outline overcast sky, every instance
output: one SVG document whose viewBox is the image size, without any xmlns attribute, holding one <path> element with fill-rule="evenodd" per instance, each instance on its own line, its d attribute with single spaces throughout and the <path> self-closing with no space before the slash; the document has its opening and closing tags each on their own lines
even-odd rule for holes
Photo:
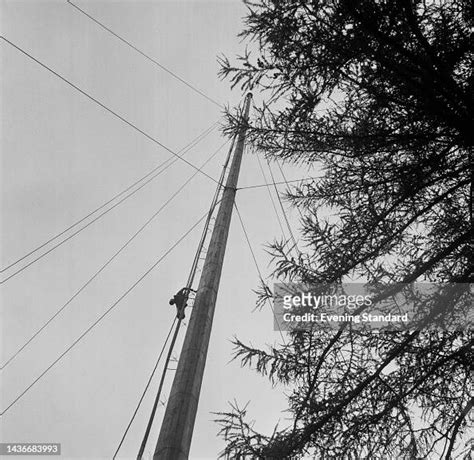
<svg viewBox="0 0 474 460">
<path fill-rule="evenodd" d="M 146 138 L 2 40 L 1 45 L 1 171 L 2 267 L 8 265 L 115 195 L 172 155 Z M 111 458 L 144 387 L 175 313 L 167 300 L 185 284 L 200 234 L 201 225 L 141 282 L 125 299 L 1 418 L 3 442 L 60 442 L 64 458 Z M 219 108 L 156 66 L 62 0 L 1 1 L 1 34 L 175 152 L 222 118 Z M 1 354 L 3 363 L 102 266 L 195 171 L 180 161 L 94 224 L 1 286 L 2 316 Z M 257 420 L 256 428 L 270 433 L 285 407 L 281 391 L 274 391 L 267 380 L 233 362 L 230 340 L 234 335 L 257 346 L 278 341 L 269 309 L 253 313 L 258 276 L 236 215 L 232 223 L 191 453 L 191 459 L 214 459 L 223 446 L 211 412 L 228 410 L 227 401 L 249 402 L 249 416 Z M 150 56 L 217 101 L 235 106 L 244 96 L 217 79 L 217 54 L 233 56 L 243 48 L 236 36 L 242 27 L 243 5 L 234 0 L 124 1 L 77 0 L 76 4 Z M 2 411 L 59 356 L 207 211 L 216 184 L 199 173 L 145 230 L 105 269 L 32 344 L 2 371 Z M 265 188 L 239 191 L 237 200 L 262 270 L 267 274 L 270 270 L 264 244 L 282 236 Z M 124 459 L 136 456 L 158 385 L 157 375 L 119 455 Z M 201 165 L 225 141 L 216 129 L 185 156 L 194 165 Z M 240 186 L 264 183 L 255 158 L 248 154 L 243 161 Z M 227 146 L 204 168 L 208 175 L 217 178 L 227 152 Z M 160 406 L 147 451 L 153 451 L 164 409 Z M 302 173 L 285 169 L 290 179 L 300 178 Z M 164 397 L 172 379 L 171 371 Z"/>
</svg>

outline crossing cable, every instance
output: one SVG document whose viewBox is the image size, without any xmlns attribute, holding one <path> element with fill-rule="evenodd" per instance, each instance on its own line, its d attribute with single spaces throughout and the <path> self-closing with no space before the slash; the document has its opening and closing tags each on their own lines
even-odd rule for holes
<svg viewBox="0 0 474 460">
<path fill-rule="evenodd" d="M 178 161 L 175 157 L 171 162 L 148 179 L 137 188 L 124 197 L 112 206 L 100 214 L 83 226 L 55 245 L 14 272 L 4 279 L 0 281 L 0 285 L 8 281 L 56 249 L 71 239 L 83 230 L 87 228 L 108 213 L 114 209 L 131 196 L 136 193 Z M 197 174 L 197 170 L 193 176 L 193 177 Z M 207 163 L 206 161 L 202 167 Z"/>
<path fill-rule="evenodd" d="M 105 211 L 97 216 L 92 220 L 88 222 L 88 223 L 71 234 L 66 238 L 58 243 L 11 274 L 2 280 L 0 281 L 0 285 L 3 284 L 22 272 L 47 255 L 74 237 L 82 231 L 90 226 L 98 220 L 104 215 L 111 211 L 121 204 L 125 200 L 136 193 L 167 169 L 167 167 L 154 175 L 136 189 L 124 197 L 110 208 Z M 168 167 L 172 165 L 170 164 Z"/>
<path fill-rule="evenodd" d="M 26 51 L 3 36 L 0 36 L 0 38 L 45 69 L 88 98 L 126 124 L 145 137 L 181 160 L 213 181 L 217 183 L 217 180 L 212 177 L 184 158 L 143 130 L 110 108 L 100 101 L 83 90 L 51 68 L 30 54 Z"/>
<path fill-rule="evenodd" d="M 281 185 L 285 184 L 287 185 L 290 183 L 298 182 L 302 182 L 312 180 L 319 179 L 323 176 L 318 176 L 320 177 L 311 177 L 303 178 L 292 180 L 286 180 L 282 182 L 275 182 L 276 185 Z M 273 184 L 269 184 L 267 183 L 265 184 L 260 184 L 247 186 L 239 187 L 238 186 L 237 190 L 244 190 L 257 188 L 268 187 L 266 188 L 273 186 Z"/>
<path fill-rule="evenodd" d="M 219 180 L 220 185 L 216 188 L 215 193 L 210 206 L 207 217 L 201 237 L 190 271 L 186 285 L 187 290 L 191 288 L 196 274 L 198 265 L 208 232 L 211 219 L 215 209 L 219 201 L 219 197 L 224 185 L 225 176 L 231 156 L 236 138 L 236 136 L 234 136 L 225 162 L 223 166 Z M 175 332 L 168 353 L 162 373 L 159 386 L 145 432 L 139 450 L 137 458 L 138 460 L 142 459 L 153 423 L 163 387 L 169 363 L 182 320 L 180 317 L 177 322 Z"/>
<path fill-rule="evenodd" d="M 89 213 L 60 232 L 53 236 L 43 243 L 25 254 L 21 257 L 0 270 L 0 274 L 11 268 L 57 239 L 105 207 L 143 181 L 162 167 L 165 168 L 158 174 L 152 177 L 155 178 L 175 163 L 178 159 L 171 156 L 166 160 L 153 168 L 152 170 L 129 186 Z M 190 150 L 214 130 L 218 124 L 217 122 L 208 128 L 179 151 L 178 153 L 186 154 Z M 99 216 L 102 217 L 114 208 L 111 208 Z M 127 199 L 139 190 L 138 189 L 128 195 L 126 199 Z M 84 226 L 81 230 L 86 228 Z M 124 201 L 123 199 L 120 203 Z"/>
<path fill-rule="evenodd" d="M 236 203 L 234 201 L 234 204 L 240 223 L 242 229 L 253 260 L 255 266 L 261 282 L 264 286 L 268 289 L 267 285 L 264 280 L 260 269 L 251 243 L 247 231 L 240 212 Z M 280 335 L 284 344 L 286 345 L 286 341 L 283 335 L 279 322 L 277 320 L 277 323 Z M 275 318 L 276 318 L 274 307 L 268 298 L 265 298 L 269 305 Z"/>
<path fill-rule="evenodd" d="M 20 393 L 0 414 L 1 417 L 8 412 L 18 401 L 31 390 L 38 381 L 43 377 L 59 362 L 92 330 L 125 298 L 152 272 L 154 268 L 158 266 L 205 218 L 207 214 L 207 211 L 154 263 L 114 302 L 97 320 L 93 323 L 62 353 L 35 379 L 29 384 L 27 388 Z"/>
<path fill-rule="evenodd" d="M 66 2 L 88 18 L 105 30 L 120 40 L 141 55 L 167 73 L 172 76 L 195 92 L 206 99 L 213 104 L 217 106 L 222 109 L 224 107 L 219 103 L 210 97 L 190 83 L 185 80 L 172 71 L 156 60 L 119 35 L 111 29 L 91 15 L 69 0 L 66 0 Z"/>
<path fill-rule="evenodd" d="M 113 456 L 112 460 L 115 460 L 117 454 L 120 449 L 137 414 L 142 402 L 151 383 L 165 349 L 174 327 L 176 322 L 176 316 L 172 323 L 164 343 L 156 362 L 147 382 L 140 398 L 132 416 L 124 432 L 117 448 Z"/>
<path fill-rule="evenodd" d="M 69 306 L 74 299 L 78 297 L 107 266 L 111 264 L 114 259 L 147 227 L 179 194 L 196 176 L 199 173 L 195 172 L 171 195 L 171 197 L 163 203 L 153 215 L 145 221 L 137 231 L 111 256 L 77 291 L 26 341 L 0 368 L 1 371 L 20 354 L 49 324 Z M 203 163 L 202 168 L 215 157 L 228 142 L 226 141 Z"/>
</svg>

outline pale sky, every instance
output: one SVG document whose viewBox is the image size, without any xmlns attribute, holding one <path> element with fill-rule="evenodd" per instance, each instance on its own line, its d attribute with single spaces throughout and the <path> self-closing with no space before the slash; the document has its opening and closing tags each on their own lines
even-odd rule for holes
<svg viewBox="0 0 474 460">
<path fill-rule="evenodd" d="M 170 154 L 1 40 L 1 211 L 2 227 L 1 262 L 2 268 L 50 238 L 143 176 Z M 200 234 L 200 225 L 91 332 L 2 417 L 2 442 L 61 442 L 63 458 L 111 458 L 146 383 L 175 313 L 167 300 L 185 284 Z M 221 118 L 220 109 L 137 53 L 62 0 L 4 0 L 0 3 L 2 35 L 176 152 Z M 227 401 L 249 402 L 249 416 L 257 420 L 256 428 L 270 434 L 277 420 L 286 418 L 281 390 L 273 390 L 268 380 L 230 360 L 233 351 L 229 340 L 235 336 L 258 347 L 281 339 L 273 330 L 271 311 L 253 312 L 258 276 L 236 215 L 233 217 L 190 459 L 214 459 L 223 446 L 212 412 L 228 410 Z M 81 233 L 1 286 L 2 318 L 1 363 L 5 362 L 59 307 L 67 301 L 116 250 L 195 172 L 190 166 L 179 160 L 169 170 Z M 217 101 L 235 106 L 243 96 L 218 79 L 216 56 L 223 53 L 231 57 L 244 49 L 237 37 L 246 8 L 234 0 L 128 1 L 77 0 L 76 4 L 130 42 Z M 208 178 L 199 174 L 167 208 L 102 272 L 32 344 L 2 371 L 1 407 L 2 411 L 207 211 L 216 185 Z M 264 244 L 282 236 L 265 188 L 238 191 L 237 200 L 262 271 L 271 272 Z M 159 383 L 160 368 L 120 452 L 120 458 L 135 458 Z M 217 129 L 185 156 L 198 167 L 224 142 Z M 244 157 L 239 186 L 264 183 L 256 159 L 249 154 Z M 217 179 L 227 151 L 226 146 L 204 170 Z M 147 451 L 154 449 L 164 408 L 160 406 Z M 290 181 L 303 175 L 284 167 Z M 170 371 L 165 397 L 172 379 Z M 276 180 L 283 180 L 275 168 Z"/>
</svg>

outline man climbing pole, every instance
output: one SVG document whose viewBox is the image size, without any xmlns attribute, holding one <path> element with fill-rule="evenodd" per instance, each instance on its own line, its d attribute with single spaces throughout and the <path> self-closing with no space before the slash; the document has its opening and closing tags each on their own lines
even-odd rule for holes
<svg viewBox="0 0 474 460">
<path fill-rule="evenodd" d="M 172 299 L 168 300 L 170 305 L 176 305 L 177 312 L 176 315 L 179 320 L 185 319 L 185 314 L 184 312 L 187 305 L 187 301 L 190 293 L 196 291 L 188 287 L 184 287 L 175 294 Z"/>
</svg>

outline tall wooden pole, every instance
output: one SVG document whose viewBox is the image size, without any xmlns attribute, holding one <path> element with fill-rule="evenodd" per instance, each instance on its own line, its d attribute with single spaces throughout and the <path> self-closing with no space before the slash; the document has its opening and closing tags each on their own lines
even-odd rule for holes
<svg viewBox="0 0 474 460">
<path fill-rule="evenodd" d="M 154 460 L 183 460 L 188 459 L 208 349 L 216 301 L 237 186 L 243 151 L 250 104 L 251 94 L 247 94 L 245 102 L 243 117 L 231 166 L 212 234 L 202 272 L 180 358 L 166 409 L 154 455 Z"/>
</svg>

